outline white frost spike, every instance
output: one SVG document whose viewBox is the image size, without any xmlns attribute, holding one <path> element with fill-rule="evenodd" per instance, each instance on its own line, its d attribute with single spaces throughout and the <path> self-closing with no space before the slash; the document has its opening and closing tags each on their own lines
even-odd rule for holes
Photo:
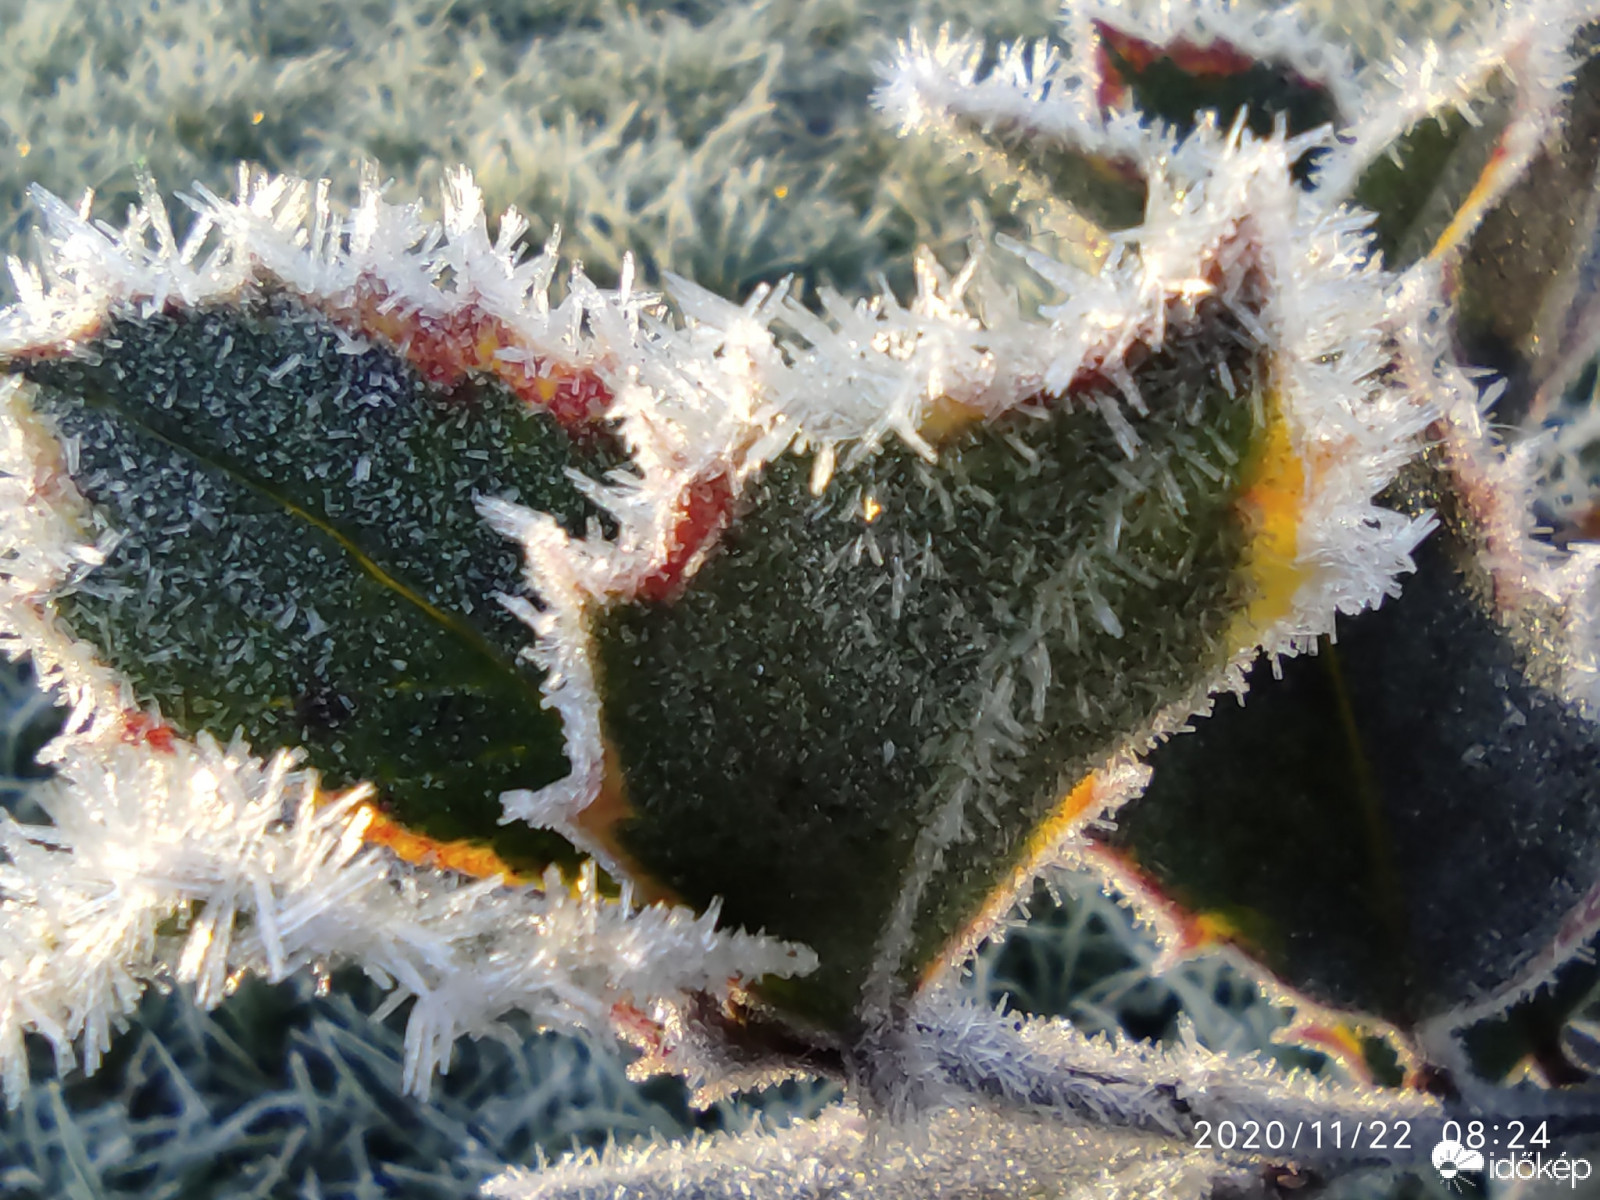
<svg viewBox="0 0 1600 1200">
<path fill-rule="evenodd" d="M 487 497 L 479 502 L 480 515 L 498 532 L 522 545 L 530 574 L 546 607 L 540 612 L 523 596 L 498 596 L 500 602 L 535 632 L 537 640 L 531 653 L 546 673 L 542 688 L 546 704 L 562 715 L 565 752 L 571 769 L 568 775 L 538 790 L 516 790 L 501 794 L 505 822 L 516 818 L 534 826 L 558 831 L 621 879 L 627 874 L 602 843 L 590 836 L 574 818 L 599 794 L 603 773 L 599 694 L 589 655 L 585 617 L 588 601 L 581 582 L 569 568 L 578 555 L 564 529 L 549 515 Z"/>
<path fill-rule="evenodd" d="M 360 792 L 317 803 L 313 778 L 282 753 L 266 764 L 241 745 L 223 747 L 203 734 L 192 743 L 173 738 L 170 750 L 123 740 L 132 692 L 57 624 L 44 600 L 112 544 L 61 472 L 61 447 L 28 409 L 22 387 L 13 379 L 0 383 L 0 589 L 0 624 L 7 653 L 30 653 L 43 685 L 72 708 L 65 733 L 46 748 L 56 776 L 36 793 L 54 823 L 35 826 L 0 817 L 0 1078 L 12 1103 L 28 1080 L 23 1033 L 43 1034 L 65 1065 L 78 1045 L 92 1069 L 151 979 L 168 975 L 194 984 L 201 1004 L 219 1003 L 240 970 L 278 979 L 303 966 L 350 960 L 416 1000 L 407 1030 L 405 1086 L 423 1093 L 461 1035 L 487 1033 L 507 1012 L 522 1011 L 539 1023 L 605 1030 L 613 1006 L 703 991 L 721 995 L 735 980 L 806 972 L 816 961 L 806 948 L 715 928 L 715 915 L 662 906 L 641 909 L 599 897 L 591 866 L 573 891 L 553 872 L 537 887 L 466 881 L 452 873 L 411 867 L 361 841 L 370 813 Z"/>
<path fill-rule="evenodd" d="M 613 1003 L 727 986 L 729 978 L 805 970 L 811 963 L 805 950 L 713 928 L 715 919 L 660 906 L 638 911 L 600 897 L 590 868 L 573 895 L 553 871 L 537 889 L 408 868 L 360 840 L 370 814 L 360 792 L 317 805 L 312 778 L 280 755 L 268 765 L 202 735 L 193 745 L 177 742 L 171 754 L 115 741 L 70 739 L 56 754 L 57 780 L 39 792 L 54 826 L 0 825 L 0 845 L 9 860 L 0 872 L 0 968 L 8 984 L 0 998 L 0 1064 L 11 1103 L 27 1080 L 22 1032 L 43 1032 L 64 1061 L 81 1035 L 86 1063 L 92 1069 L 148 980 L 168 969 L 208 1007 L 222 1000 L 236 971 L 249 970 L 277 980 L 306 964 L 353 960 L 416 999 L 407 1032 L 406 1087 L 423 1093 L 461 1035 L 488 1033 L 503 1014 L 521 1010 L 539 1022 L 605 1031 Z M 186 933 L 166 932 L 175 918 Z"/>
<path fill-rule="evenodd" d="M 1033 314 L 977 307 L 986 285 L 980 258 L 951 276 L 927 253 L 916 258 L 917 294 L 908 306 L 889 294 L 854 304 L 824 293 L 821 315 L 800 306 L 784 284 L 735 306 L 681 280 L 670 280 L 685 320 L 675 324 L 647 294 L 603 292 L 578 275 L 559 307 L 550 308 L 551 251 L 524 263 L 507 236 L 490 245 L 479 192 L 464 172 L 450 176 L 442 225 L 428 225 L 415 205 L 388 205 L 370 174 L 354 214 L 333 213 L 324 187 L 245 172 L 236 201 L 202 195 L 195 205 L 214 226 L 207 241 L 175 249 L 152 205 L 115 236 L 44 196 L 51 250 L 40 285 L 0 318 L 0 353 L 54 346 L 91 331 L 107 313 L 166 294 L 192 304 L 224 297 L 265 271 L 334 310 L 365 288 L 428 316 L 445 318 L 467 307 L 503 323 L 514 343 L 501 357 L 534 356 L 596 372 L 613 392 L 610 415 L 631 454 L 631 470 L 579 485 L 617 520 L 618 536 L 574 538 L 486 498 L 484 511 L 525 547 L 529 585 L 547 608 L 517 607 L 535 632 L 534 657 L 550 671 L 545 698 L 562 713 L 573 774 L 540 792 L 508 792 L 505 813 L 582 838 L 577 818 L 599 791 L 599 708 L 585 632 L 591 610 L 633 593 L 668 561 L 684 496 L 706 480 L 721 479 L 732 494 L 769 459 L 795 444 L 815 452 L 819 487 L 832 460 L 845 470 L 893 436 L 931 460 L 936 457 L 922 427 L 940 405 L 992 418 L 1105 366 L 1115 378 L 1121 354 L 1136 343 L 1160 345 L 1171 308 L 1182 311 L 1213 290 L 1265 339 L 1297 449 L 1314 449 L 1322 475 L 1309 486 L 1301 548 L 1307 579 L 1290 615 L 1265 635 L 1268 650 L 1289 651 L 1328 627 L 1334 610 L 1352 611 L 1391 592 L 1421 530 L 1375 508 L 1370 499 L 1406 457 L 1430 413 L 1414 399 L 1376 391 L 1385 313 L 1384 279 L 1361 262 L 1360 222 L 1301 195 L 1286 175 L 1304 145 L 1201 128 L 1179 148 L 1145 130 L 1137 138 L 1160 167 L 1144 225 L 1124 236 L 1097 276 L 1073 270 L 1027 248 L 1028 262 L 1064 289 L 1062 300 Z M 1137 408 L 1151 401 L 1124 380 L 1124 399 L 1096 398 L 1126 454 L 1138 454 Z M 1277 283 L 1260 314 L 1235 300 L 1245 272 L 1257 268 Z"/>
</svg>

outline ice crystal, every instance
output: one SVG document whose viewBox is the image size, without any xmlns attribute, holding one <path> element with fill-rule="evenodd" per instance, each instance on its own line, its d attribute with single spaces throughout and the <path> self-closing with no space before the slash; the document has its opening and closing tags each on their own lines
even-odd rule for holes
<svg viewBox="0 0 1600 1200">
<path fill-rule="evenodd" d="M 266 766 L 202 737 L 193 748 L 179 743 L 167 754 L 124 745 L 58 744 L 54 757 L 59 782 L 38 799 L 53 823 L 5 828 L 5 1003 L 0 1022 L 8 1096 L 14 1104 L 27 1076 L 21 1035 L 27 1028 L 47 1035 L 65 1062 L 77 1041 L 91 1070 L 148 979 L 159 974 L 195 984 L 200 1004 L 215 1005 L 246 970 L 277 980 L 304 965 L 352 958 L 415 1001 L 407 1029 L 406 1086 L 423 1089 L 460 1034 L 488 1032 L 504 1013 L 521 1010 L 542 1021 L 603 1030 L 613 1004 L 630 997 L 721 988 L 730 977 L 805 968 L 805 953 L 714 932 L 715 913 L 702 918 L 659 907 L 640 910 L 601 900 L 590 870 L 573 896 L 553 873 L 540 888 L 509 889 L 497 880 L 475 883 L 405 868 L 362 846 L 361 793 L 318 807 L 312 783 L 282 755 Z"/>
<path fill-rule="evenodd" d="M 876 1120 L 848 1107 L 834 1107 L 812 1122 L 781 1131 L 698 1138 L 687 1143 L 642 1146 L 600 1157 L 590 1154 L 535 1171 L 513 1170 L 489 1183 L 485 1194 L 505 1200 L 592 1200 L 621 1195 L 646 1200 L 692 1195 L 714 1200 L 757 1195 L 787 1195 L 812 1200 L 843 1193 L 873 1199 L 935 1194 L 963 1198 L 1015 1194 L 1106 1197 L 1126 1200 L 1157 1195 L 1199 1195 L 1218 1178 L 1250 1179 L 1249 1169 L 1227 1170 L 1215 1159 L 1156 1136 L 1066 1127 L 1052 1120 L 981 1104 L 968 1103 L 936 1108 L 914 1124 Z"/>
<path fill-rule="evenodd" d="M 134 702 L 125 685 L 69 638 L 38 601 L 70 573 L 101 560 L 117 534 L 90 547 L 75 519 L 82 510 L 60 474 L 59 447 L 40 439 L 36 417 L 13 406 L 5 452 L 7 574 L 4 585 L 8 629 L 30 652 L 46 687 L 57 687 L 73 709 L 68 731 L 48 751 L 57 776 L 42 803 L 51 823 L 24 827 L 7 818 L 6 905 L 7 987 L 3 1024 L 7 1088 L 13 1099 L 27 1078 L 20 1040 L 26 1028 L 47 1034 L 65 1062 L 79 1037 L 92 1066 L 149 978 L 161 973 L 196 982 L 202 1004 L 220 1000 L 236 970 L 255 969 L 277 979 L 305 963 L 351 955 L 419 1001 L 412 1014 L 407 1066 L 408 1086 L 424 1089 L 460 1032 L 484 1032 L 504 1013 L 520 1007 L 544 1020 L 603 1026 L 613 1003 L 640 996 L 723 987 L 733 977 L 806 969 L 808 951 L 714 933 L 715 918 L 600 901 L 591 868 L 571 899 L 557 876 L 518 890 L 494 880 L 465 886 L 447 874 L 413 870 L 363 846 L 362 829 L 373 817 L 362 788 L 330 802 L 283 754 L 266 763 L 239 746 L 129 735 L 123 716 Z M 219 253 L 193 266 L 193 248 L 177 249 L 157 205 L 115 254 L 106 236 L 70 217 L 62 267 L 77 287 L 37 298 L 23 338 L 71 333 L 103 306 L 137 296 L 180 294 L 192 302 L 234 289 L 249 266 Z M 294 247 L 295 218 L 273 238 L 282 189 L 268 188 L 253 226 L 257 255 L 308 286 L 334 265 Z M 414 272 L 390 280 L 396 289 L 429 285 Z M 7 385 L 6 404 L 22 403 L 14 386 Z M 146 229 L 154 245 L 141 254 Z"/>
</svg>

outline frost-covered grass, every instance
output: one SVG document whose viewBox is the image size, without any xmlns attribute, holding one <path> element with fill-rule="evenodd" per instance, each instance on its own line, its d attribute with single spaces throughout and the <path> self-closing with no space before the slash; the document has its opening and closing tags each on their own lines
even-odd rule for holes
<svg viewBox="0 0 1600 1200">
<path fill-rule="evenodd" d="M 206 1014 L 179 993 L 146 995 L 135 1032 L 121 1041 L 113 1058 L 93 1078 L 42 1079 L 0 1128 L 0 1194 L 22 1200 L 68 1197 L 403 1196 L 438 1200 L 470 1194 L 485 1177 L 514 1164 L 652 1134 L 681 1135 L 693 1129 L 744 1128 L 761 1110 L 770 1122 L 811 1115 L 835 1093 L 826 1085 L 791 1084 L 759 1104 L 726 1105 L 699 1114 L 688 1108 L 681 1088 L 661 1080 L 638 1086 L 624 1076 L 624 1059 L 609 1046 L 510 1028 L 506 1042 L 463 1043 L 453 1070 L 425 1104 L 406 1095 L 401 1085 L 403 1035 L 396 1023 L 370 1019 L 382 995 L 358 977 L 340 975 L 325 996 L 303 975 L 278 987 L 249 981 L 221 1008 Z"/>
<path fill-rule="evenodd" d="M 399 196 L 436 196 L 445 169 L 470 164 L 494 213 L 514 204 L 531 217 L 535 245 L 559 222 L 566 251 L 603 284 L 615 278 L 623 253 L 633 251 L 648 274 L 667 267 L 729 296 L 792 271 L 855 290 L 883 271 L 904 289 L 915 244 L 955 251 L 971 231 L 973 202 L 1004 219 L 1005 201 L 933 147 L 901 139 L 869 109 L 876 66 L 913 25 L 929 29 L 948 19 L 992 39 L 1047 35 L 1056 23 L 1053 3 L 1011 0 L 975 7 L 953 0 L 851 4 L 838 0 L 780 0 L 751 4 L 407 0 L 403 2 L 160 0 L 135 5 L 5 0 L 0 9 L 8 65 L 0 77 L 0 216 L 13 244 L 31 219 L 25 188 L 34 181 L 68 198 L 93 185 L 111 215 L 135 200 L 134 165 L 142 162 L 167 189 L 196 180 L 226 195 L 238 161 L 340 182 L 352 195 L 360 162 L 378 162 Z"/>
</svg>

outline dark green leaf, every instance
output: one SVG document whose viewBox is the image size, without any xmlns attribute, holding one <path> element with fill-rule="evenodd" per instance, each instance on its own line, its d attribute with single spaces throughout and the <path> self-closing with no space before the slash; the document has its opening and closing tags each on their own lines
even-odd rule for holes
<svg viewBox="0 0 1600 1200">
<path fill-rule="evenodd" d="M 1592 785 L 1600 766 L 1598 730 L 1549 686 L 1560 657 L 1559 614 L 1537 597 L 1499 603 L 1481 558 L 1481 535 L 1437 464 L 1413 468 L 1386 500 L 1392 508 L 1439 510 L 1444 525 L 1417 551 L 1418 570 L 1398 599 L 1338 624 L 1336 641 L 1315 656 L 1284 660 L 1281 680 L 1259 665 L 1245 706 L 1228 703 L 1150 756 L 1155 777 L 1147 793 L 1122 813 L 1111 840 L 1185 907 L 1227 916 L 1247 946 L 1279 977 L 1325 1002 L 1379 1014 L 1404 1026 L 1487 997 L 1519 976 L 1600 878 L 1600 812 Z"/>
<path fill-rule="evenodd" d="M 1513 423 L 1535 407 L 1535 421 L 1545 417 L 1600 342 L 1600 319 L 1593 284 L 1596 215 L 1596 171 L 1600 161 L 1600 58 L 1592 58 L 1576 73 L 1563 129 L 1529 166 L 1525 175 L 1488 214 L 1462 255 L 1456 278 L 1454 318 L 1456 339 L 1464 361 L 1495 369 L 1508 380 L 1508 393 L 1496 408 L 1500 419 Z"/>
<path fill-rule="evenodd" d="M 446 394 L 390 350 L 353 347 L 326 319 L 287 295 L 231 307 L 115 320 L 73 358 L 18 364 L 40 387 L 37 402 L 66 439 L 73 482 L 122 537 L 108 561 L 54 601 L 62 620 L 132 681 L 139 700 L 159 702 L 163 718 L 186 735 L 203 728 L 226 740 L 238 728 L 258 752 L 301 745 L 332 786 L 371 780 L 398 819 L 436 838 L 485 838 L 514 866 L 526 868 L 572 856 L 562 840 L 521 826 L 497 827 L 501 790 L 545 785 L 567 773 L 559 719 L 541 707 L 540 671 L 517 657 L 532 635 L 493 599 L 522 587 L 519 550 L 488 529 L 473 507 L 477 496 L 499 496 L 556 514 L 576 532 L 594 515 L 565 473 L 576 466 L 597 474 L 618 460 L 596 437 L 581 447 L 546 414 L 530 409 L 491 378 L 473 377 Z"/>
</svg>

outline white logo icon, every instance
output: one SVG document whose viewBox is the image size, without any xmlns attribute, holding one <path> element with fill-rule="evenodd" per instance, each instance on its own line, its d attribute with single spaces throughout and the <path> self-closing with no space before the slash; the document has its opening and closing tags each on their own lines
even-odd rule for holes
<svg viewBox="0 0 1600 1200">
<path fill-rule="evenodd" d="M 1485 1158 L 1480 1150 L 1468 1148 L 1458 1141 L 1444 1140 L 1437 1144 L 1431 1152 L 1431 1162 L 1443 1180 L 1456 1187 L 1455 1181 L 1463 1172 L 1482 1172 L 1485 1167 Z"/>
</svg>

